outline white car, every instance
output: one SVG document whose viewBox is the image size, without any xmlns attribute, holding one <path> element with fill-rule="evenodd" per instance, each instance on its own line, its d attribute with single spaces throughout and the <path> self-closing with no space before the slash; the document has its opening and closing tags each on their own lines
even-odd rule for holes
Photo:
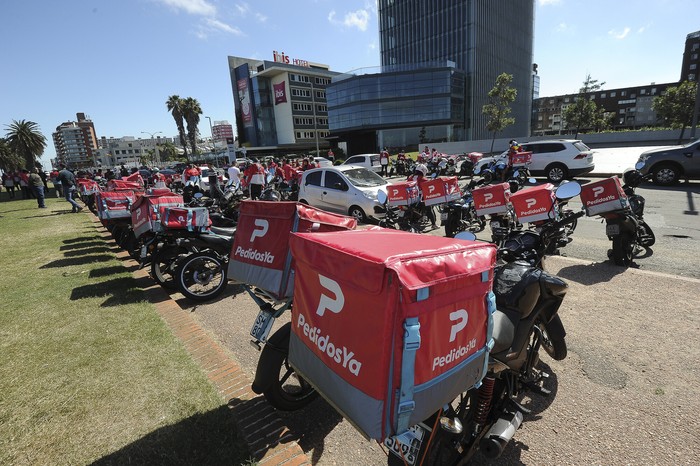
<svg viewBox="0 0 700 466">
<path fill-rule="evenodd" d="M 333 166 L 333 162 L 326 158 L 322 157 L 314 157 L 313 159 L 317 166 L 321 168 Z"/>
<path fill-rule="evenodd" d="M 311 169 L 304 172 L 302 178 L 299 189 L 299 202 L 304 203 L 325 210 L 355 217 L 360 222 L 366 223 L 370 217 L 378 218 L 384 216 L 384 209 L 378 200 L 378 192 L 383 191 L 386 195 L 386 190 L 389 183 L 374 172 L 362 167 L 350 165 L 338 165 L 340 166 Z"/>
<path fill-rule="evenodd" d="M 209 191 L 209 177 L 212 173 L 213 169 L 218 175 L 219 183 L 222 188 L 227 184 L 228 180 L 226 173 L 221 169 L 214 168 L 210 168 L 207 166 L 200 166 L 199 169 L 201 173 L 199 184 L 200 188 L 204 191 Z"/>
<path fill-rule="evenodd" d="M 520 144 L 523 151 L 532 152 L 532 160 L 528 167 L 532 176 L 545 176 L 550 182 L 557 183 L 563 180 L 590 173 L 595 167 L 593 157 L 594 152 L 580 140 L 565 140 L 546 140 Z M 483 158 L 477 162 L 475 169 L 482 169 L 494 159 L 507 156 L 507 150 L 498 156 Z"/>
<path fill-rule="evenodd" d="M 371 170 L 377 173 L 381 172 L 380 155 L 378 154 L 360 154 L 358 155 L 351 156 L 344 161 L 341 165 L 351 165 L 360 166 Z"/>
</svg>

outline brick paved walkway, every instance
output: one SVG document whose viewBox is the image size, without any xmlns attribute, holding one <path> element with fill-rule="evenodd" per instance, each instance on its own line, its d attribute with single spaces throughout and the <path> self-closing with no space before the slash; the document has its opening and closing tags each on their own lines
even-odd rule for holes
<svg viewBox="0 0 700 466">
<path fill-rule="evenodd" d="M 181 341 L 188 352 L 199 365 L 220 394 L 227 402 L 239 430 L 248 444 L 251 456 L 262 466 L 284 465 L 289 466 L 312 465 L 310 461 L 274 409 L 263 397 L 256 394 L 251 390 L 251 382 L 234 357 L 213 338 L 157 284 L 150 279 L 147 269 L 134 270 L 134 278 L 151 280 L 153 285 L 144 290 L 149 301 L 153 303 L 160 315 L 176 337 Z M 138 265 L 125 251 L 120 251 L 116 256 L 124 261 L 129 268 L 137 269 Z M 111 240 L 110 234 L 104 230 L 98 220 L 93 216 L 98 228 L 105 239 Z"/>
</svg>

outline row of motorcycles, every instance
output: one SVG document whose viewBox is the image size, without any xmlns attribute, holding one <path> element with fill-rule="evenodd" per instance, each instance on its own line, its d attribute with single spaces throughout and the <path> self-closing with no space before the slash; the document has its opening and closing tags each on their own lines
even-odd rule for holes
<svg viewBox="0 0 700 466">
<path fill-rule="evenodd" d="M 493 287 L 496 308 L 486 375 L 481 382 L 445 403 L 444 407 L 405 432 L 384 441 L 389 465 L 463 465 L 479 454 L 487 458 L 499 458 L 531 410 L 523 400 L 525 394 L 546 397 L 552 395 L 545 382 L 550 379 L 549 367 L 540 360 L 541 350 L 556 361 L 567 357 L 566 332 L 558 312 L 567 291 L 567 283 L 544 270 L 543 260 L 568 244 L 584 211 L 574 212 L 567 203 L 581 193 L 581 186 L 574 182 L 563 182 L 555 191 L 556 200 L 552 207 L 556 212 L 550 219 L 523 226 L 512 212 L 487 216 L 477 215 L 471 191 L 501 177 L 487 169 L 463 187 L 461 197 L 437 207 L 446 235 L 457 240 L 476 240 L 475 234 L 490 226 L 492 240 L 498 248 Z M 152 277 L 165 287 L 177 287 L 188 298 L 201 301 L 212 299 L 224 289 L 236 220 L 234 210 L 243 198 L 242 193 L 213 190 L 207 200 L 200 192 L 193 195 L 189 205 L 210 207 L 214 223 L 209 232 L 164 231 L 150 236 L 133 247 L 143 264 L 150 263 Z M 304 408 L 317 398 L 318 393 L 313 385 L 297 374 L 288 360 L 291 322 L 272 332 L 273 323 L 293 306 L 292 298 L 280 300 L 263 290 L 247 285 L 246 290 L 260 307 L 260 312 L 251 328 L 252 343 L 261 351 L 252 388 L 279 410 L 292 411 Z M 604 216 L 608 224 L 607 232 L 613 243 L 615 263 L 630 260 L 635 247 L 653 245 L 653 233 L 643 220 L 644 199 L 633 192 L 644 178 L 630 174 L 623 179 L 630 208 Z M 423 232 L 428 217 L 426 209 L 434 207 L 417 204 L 402 210 L 388 206 L 383 198 L 388 213 L 380 226 L 415 232 Z M 524 166 L 506 175 L 512 193 L 535 181 Z M 282 200 L 281 192 L 271 187 L 268 200 Z M 228 228 L 215 226 L 223 218 L 232 223 Z M 215 221 L 217 212 L 226 214 Z"/>
</svg>

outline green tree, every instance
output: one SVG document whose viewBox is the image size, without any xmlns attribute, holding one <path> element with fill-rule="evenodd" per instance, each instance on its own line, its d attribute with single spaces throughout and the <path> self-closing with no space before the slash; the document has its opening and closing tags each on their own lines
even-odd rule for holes
<svg viewBox="0 0 700 466">
<path fill-rule="evenodd" d="M 184 155 L 187 160 L 187 154 L 188 154 L 186 134 L 185 132 L 183 108 L 184 104 L 184 100 L 177 95 L 171 95 L 166 102 L 167 109 L 172 114 L 177 126 L 180 142 L 184 150 Z"/>
<path fill-rule="evenodd" d="M 167 142 L 159 144 L 159 151 L 162 162 L 166 162 L 178 160 L 178 154 L 176 146 L 170 142 Z"/>
<path fill-rule="evenodd" d="M 183 100 L 182 113 L 187 126 L 187 134 L 189 141 L 192 154 L 199 154 L 196 147 L 197 141 L 198 125 L 200 121 L 200 115 L 203 113 L 200 105 L 198 101 L 192 97 L 188 97 Z"/>
<path fill-rule="evenodd" d="M 604 112 L 599 111 L 597 105 L 590 98 L 591 94 L 601 89 L 605 82 L 600 83 L 588 74 L 576 97 L 573 105 L 569 105 L 564 111 L 562 115 L 566 124 L 567 129 L 574 127 L 576 128 L 574 139 L 577 139 L 580 128 L 594 128 L 596 125 L 596 121 Z"/>
<path fill-rule="evenodd" d="M 46 146 L 46 139 L 40 131 L 38 124 L 34 122 L 23 120 L 19 121 L 13 120 L 13 123 L 7 127 L 6 140 L 12 152 L 22 158 L 25 168 L 29 170 L 35 167 L 39 157 L 42 155 Z"/>
<path fill-rule="evenodd" d="M 517 90 L 509 86 L 513 79 L 513 75 L 506 73 L 501 73 L 496 79 L 495 86 L 488 92 L 489 103 L 482 107 L 482 112 L 487 118 L 486 129 L 493 133 L 491 148 L 490 152 L 493 153 L 493 148 L 497 134 L 508 126 L 515 123 L 515 119 L 509 116 L 511 112 L 510 104 L 514 102 L 517 95 Z"/>
<path fill-rule="evenodd" d="M 23 159 L 13 152 L 6 140 L 4 138 L 0 138 L 0 169 L 6 172 L 15 170 L 22 167 L 24 162 Z"/>
<path fill-rule="evenodd" d="M 668 87 L 662 95 L 655 97 L 652 106 L 659 116 L 672 128 L 681 130 L 679 142 L 683 140 L 684 131 L 686 126 L 690 126 L 692 123 L 697 87 L 697 82 L 685 81 L 678 86 Z"/>
</svg>

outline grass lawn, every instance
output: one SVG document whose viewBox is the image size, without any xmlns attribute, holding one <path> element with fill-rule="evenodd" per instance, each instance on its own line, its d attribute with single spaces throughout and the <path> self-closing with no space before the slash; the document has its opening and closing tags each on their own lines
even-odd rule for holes
<svg viewBox="0 0 700 466">
<path fill-rule="evenodd" d="M 38 209 L 35 200 L 9 200 L 6 191 L 0 195 L 0 465 L 32 464 L 247 464 L 249 456 L 246 445 L 238 439 L 231 414 L 216 390 L 159 317 L 153 305 L 146 301 L 139 283 L 116 257 L 114 242 L 104 239 L 86 211 L 72 215 L 67 201 L 47 197 L 47 209 Z"/>
</svg>

